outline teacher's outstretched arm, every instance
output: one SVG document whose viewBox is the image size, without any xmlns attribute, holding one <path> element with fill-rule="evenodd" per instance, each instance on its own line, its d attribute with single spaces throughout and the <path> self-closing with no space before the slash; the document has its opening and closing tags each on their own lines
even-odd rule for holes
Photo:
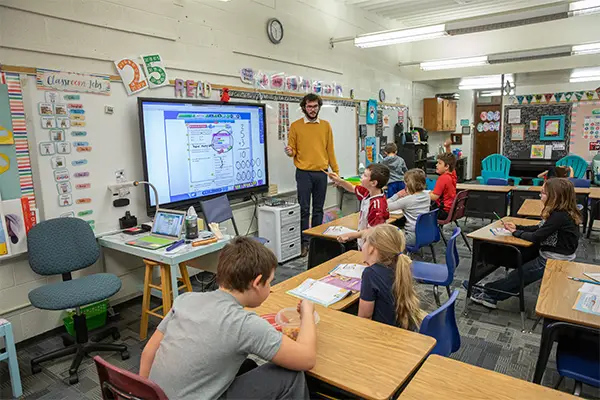
<svg viewBox="0 0 600 400">
<path fill-rule="evenodd" d="M 285 148 L 285 152 L 289 157 L 293 157 L 296 155 L 297 151 L 296 149 L 297 133 L 292 124 L 288 137 L 288 143 L 286 147 Z"/>
<path fill-rule="evenodd" d="M 334 145 L 334 141 L 331 126 L 329 126 L 328 138 L 327 143 L 327 150 L 329 162 L 329 165 L 334 173 L 339 176 L 339 168 L 335 154 Z M 291 135 L 290 133 L 290 137 L 291 139 Z"/>
</svg>

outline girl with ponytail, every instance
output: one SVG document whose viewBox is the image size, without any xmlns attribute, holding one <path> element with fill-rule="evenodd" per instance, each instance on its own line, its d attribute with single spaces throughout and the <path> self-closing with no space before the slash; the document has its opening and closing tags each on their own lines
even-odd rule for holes
<svg viewBox="0 0 600 400">
<path fill-rule="evenodd" d="M 364 232 L 365 243 L 362 248 L 363 260 L 370 266 L 363 271 L 358 317 L 367 318 L 383 323 L 415 331 L 419 329 L 424 313 L 420 308 L 420 303 L 415 288 L 411 268 L 411 259 L 407 256 L 402 254 L 405 248 L 405 238 L 403 233 L 395 226 L 388 224 L 381 224 Z"/>
</svg>

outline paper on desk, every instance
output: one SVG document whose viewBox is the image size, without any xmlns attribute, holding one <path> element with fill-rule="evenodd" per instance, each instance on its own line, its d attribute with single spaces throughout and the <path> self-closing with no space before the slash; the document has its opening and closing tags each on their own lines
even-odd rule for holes
<svg viewBox="0 0 600 400">
<path fill-rule="evenodd" d="M 329 226 L 323 233 L 324 235 L 333 236 L 338 236 L 349 233 L 354 233 L 358 231 L 342 226 Z"/>
<path fill-rule="evenodd" d="M 306 299 L 322 305 L 326 307 L 343 299 L 351 293 L 349 290 L 344 289 L 319 281 L 308 278 L 300 286 L 287 292 L 292 295 L 297 297 Z"/>
<path fill-rule="evenodd" d="M 492 228 L 490 229 L 495 236 L 512 236 L 512 233 L 508 230 L 506 228 L 500 227 L 498 228 Z"/>
<path fill-rule="evenodd" d="M 584 283 L 580 289 L 578 291 L 581 293 L 592 294 L 600 296 L 600 285 L 592 284 L 588 283 Z"/>
<path fill-rule="evenodd" d="M 332 274 L 341 275 L 350 278 L 356 278 L 361 279 L 364 271 L 366 267 L 365 265 L 355 264 L 340 264 L 329 273 Z"/>
<path fill-rule="evenodd" d="M 595 294 L 587 293 L 579 293 L 578 297 L 574 306 L 573 305 L 573 309 L 583 312 L 596 315 L 600 315 L 600 296 Z"/>
</svg>

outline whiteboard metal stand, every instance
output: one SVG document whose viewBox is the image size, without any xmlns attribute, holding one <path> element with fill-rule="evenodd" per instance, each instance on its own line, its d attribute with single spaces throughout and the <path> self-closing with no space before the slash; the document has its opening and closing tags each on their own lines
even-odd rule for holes
<svg viewBox="0 0 600 400">
<path fill-rule="evenodd" d="M 100 246 L 154 261 L 165 264 L 170 266 L 171 282 L 174 302 L 178 295 L 178 283 L 179 263 L 185 262 L 215 252 L 220 251 L 230 240 L 230 238 L 223 239 L 215 243 L 203 246 L 194 247 L 190 244 L 186 244 L 183 249 L 170 253 L 165 251 L 165 249 L 153 250 L 146 249 L 126 244 L 126 242 L 131 241 L 134 237 L 121 233 L 98 238 L 98 242 Z M 136 239 L 144 236 L 135 236 Z"/>
</svg>

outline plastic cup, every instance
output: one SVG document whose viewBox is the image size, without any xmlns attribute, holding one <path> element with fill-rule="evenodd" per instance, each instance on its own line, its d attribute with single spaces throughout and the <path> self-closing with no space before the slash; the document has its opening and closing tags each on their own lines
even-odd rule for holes
<svg viewBox="0 0 600 400">
<path fill-rule="evenodd" d="M 296 341 L 300 330 L 301 320 L 300 315 L 295 307 L 289 307 L 281 310 L 276 314 L 275 319 L 276 324 L 281 327 L 281 331 L 287 336 Z M 314 319 L 316 325 L 320 321 L 320 317 L 316 311 L 314 311 Z"/>
</svg>

